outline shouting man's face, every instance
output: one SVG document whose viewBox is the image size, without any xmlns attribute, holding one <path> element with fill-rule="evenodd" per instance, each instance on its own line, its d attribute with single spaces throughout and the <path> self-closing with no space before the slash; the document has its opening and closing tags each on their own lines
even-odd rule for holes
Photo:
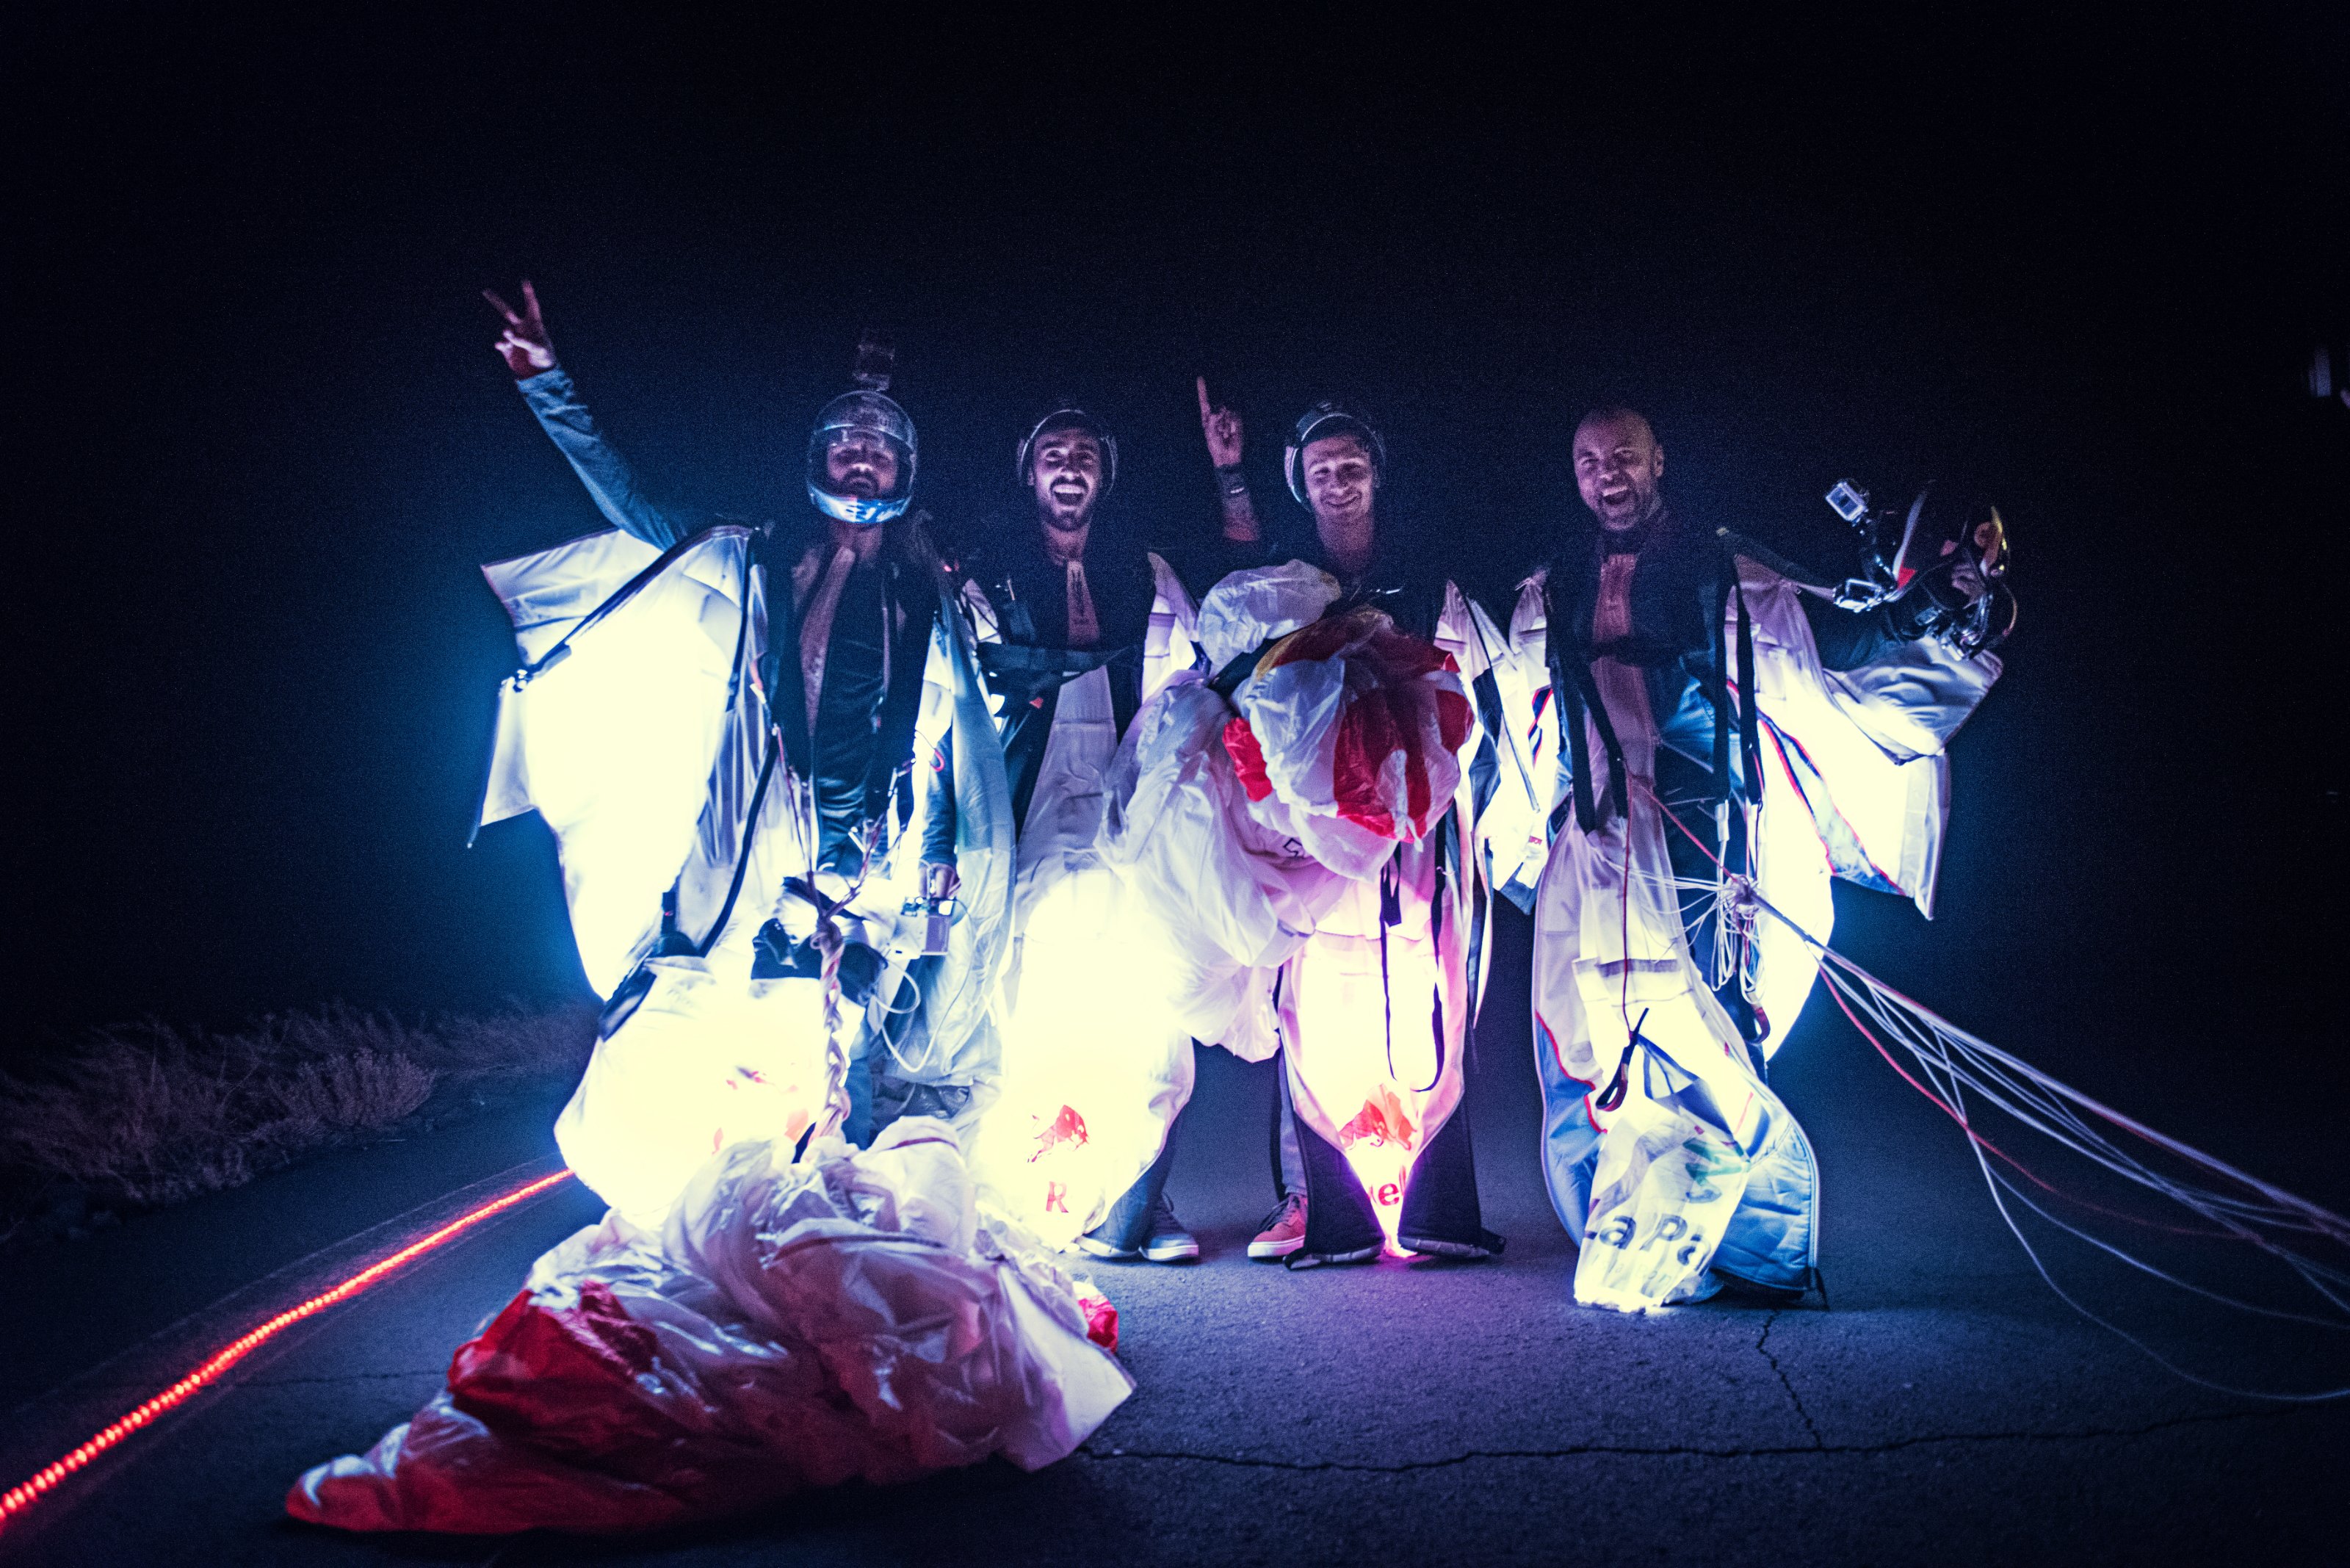
<svg viewBox="0 0 2350 1568">
<path fill-rule="evenodd" d="M 829 488 L 834 493 L 872 500 L 890 494 L 896 488 L 899 461 L 893 444 L 876 431 L 853 428 L 836 432 L 826 449 L 826 462 Z"/>
<path fill-rule="evenodd" d="M 1584 503 L 1604 527 L 1616 532 L 1648 522 L 1661 506 L 1658 488 L 1664 466 L 1662 452 L 1646 420 L 1637 413 L 1626 412 L 1588 416 L 1575 431 L 1573 452 L 1577 485 Z"/>
<path fill-rule="evenodd" d="M 1030 481 L 1042 524 L 1051 531 L 1074 534 L 1087 526 L 1105 482 L 1105 453 L 1097 435 L 1081 426 L 1051 429 L 1037 438 L 1032 450 Z"/>
<path fill-rule="evenodd" d="M 1375 470 L 1371 453 L 1360 438 L 1347 432 L 1310 441 L 1299 456 L 1307 498 L 1318 523 L 1329 526 L 1352 526 L 1369 519 L 1375 487 Z"/>
</svg>

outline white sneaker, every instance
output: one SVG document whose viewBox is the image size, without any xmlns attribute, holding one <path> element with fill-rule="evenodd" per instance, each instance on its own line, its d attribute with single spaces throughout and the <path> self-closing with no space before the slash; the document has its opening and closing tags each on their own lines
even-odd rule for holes
<svg viewBox="0 0 2350 1568">
<path fill-rule="evenodd" d="M 1177 1219 L 1169 1199 L 1162 1194 L 1153 1210 L 1148 1233 L 1141 1249 L 1141 1255 L 1149 1262 L 1162 1263 L 1196 1262 L 1201 1255 L 1201 1248 L 1196 1239 Z"/>
</svg>

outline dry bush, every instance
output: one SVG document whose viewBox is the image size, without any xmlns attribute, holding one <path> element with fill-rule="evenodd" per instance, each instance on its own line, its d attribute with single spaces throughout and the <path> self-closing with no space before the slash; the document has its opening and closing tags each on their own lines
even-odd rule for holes
<svg viewBox="0 0 2350 1568">
<path fill-rule="evenodd" d="M 0 1075 L 0 1174 L 14 1174 L 9 1190 L 30 1193 L 60 1181 L 82 1189 L 99 1205 L 152 1206 L 239 1184 L 307 1149 L 400 1122 L 425 1106 L 438 1085 L 520 1085 L 577 1076 L 594 1044 L 594 1010 L 448 1018 L 416 1025 L 338 1004 L 318 1011 L 266 1016 L 236 1032 L 179 1030 L 157 1022 L 96 1030 L 66 1044 L 32 1076 Z"/>
<path fill-rule="evenodd" d="M 582 1005 L 556 1011 L 532 1012 L 515 1009 L 488 1017 L 452 1016 L 435 1021 L 432 1048 L 412 1054 L 462 1081 L 486 1079 L 576 1078 L 583 1072 L 597 1039 L 598 1012 L 593 1006 Z"/>
<path fill-rule="evenodd" d="M 253 1106 L 262 1064 L 246 1051 L 223 1048 L 213 1039 L 151 1023 L 94 1033 L 49 1075 L 38 1080 L 0 1079 L 0 1162 L 55 1177 L 139 1204 L 168 1202 L 249 1179 L 255 1152 L 248 1137 L 256 1127 Z"/>
<path fill-rule="evenodd" d="M 255 1130 L 263 1140 L 316 1142 L 322 1133 L 386 1126 L 399 1121 L 424 1106 L 441 1075 L 405 1055 L 365 1048 L 297 1064 L 289 1075 L 272 1082 L 269 1090 L 283 1116 Z"/>
</svg>

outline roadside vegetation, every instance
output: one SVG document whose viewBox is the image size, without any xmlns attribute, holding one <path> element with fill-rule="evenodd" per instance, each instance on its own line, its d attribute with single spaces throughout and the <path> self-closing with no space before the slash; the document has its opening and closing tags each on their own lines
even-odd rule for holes
<svg viewBox="0 0 2350 1568">
<path fill-rule="evenodd" d="M 236 1032 L 184 1029 L 154 1021 L 84 1032 L 0 1077 L 0 1242 L 34 1234 L 72 1234 L 132 1212 L 237 1186 L 320 1149 L 423 1129 L 470 1114 L 494 1100 L 560 1089 L 577 1078 L 594 1041 L 595 1015 L 591 1009 L 444 1018 L 415 1023 L 339 1005 L 263 1018 Z"/>
</svg>

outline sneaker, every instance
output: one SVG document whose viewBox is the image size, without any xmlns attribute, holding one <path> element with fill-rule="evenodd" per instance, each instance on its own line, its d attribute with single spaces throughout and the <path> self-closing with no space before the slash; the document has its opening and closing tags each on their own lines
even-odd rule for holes
<svg viewBox="0 0 2350 1568">
<path fill-rule="evenodd" d="M 1303 1249 L 1306 1224 L 1306 1201 L 1303 1194 L 1293 1193 L 1284 1199 L 1267 1218 L 1262 1230 L 1248 1245 L 1247 1255 L 1253 1260 L 1264 1261 L 1284 1259 Z"/>
<path fill-rule="evenodd" d="M 1076 1246 L 1090 1256 L 1106 1261 L 1121 1262 L 1131 1262 L 1142 1256 L 1141 1250 L 1134 1248 L 1121 1248 L 1091 1233 L 1086 1233 L 1076 1238 Z"/>
<path fill-rule="evenodd" d="M 1170 1263 L 1196 1262 L 1201 1257 L 1201 1248 L 1196 1239 L 1178 1220 L 1168 1199 L 1162 1193 L 1153 1209 L 1146 1237 L 1140 1251 L 1141 1256 L 1152 1262 Z"/>
</svg>

